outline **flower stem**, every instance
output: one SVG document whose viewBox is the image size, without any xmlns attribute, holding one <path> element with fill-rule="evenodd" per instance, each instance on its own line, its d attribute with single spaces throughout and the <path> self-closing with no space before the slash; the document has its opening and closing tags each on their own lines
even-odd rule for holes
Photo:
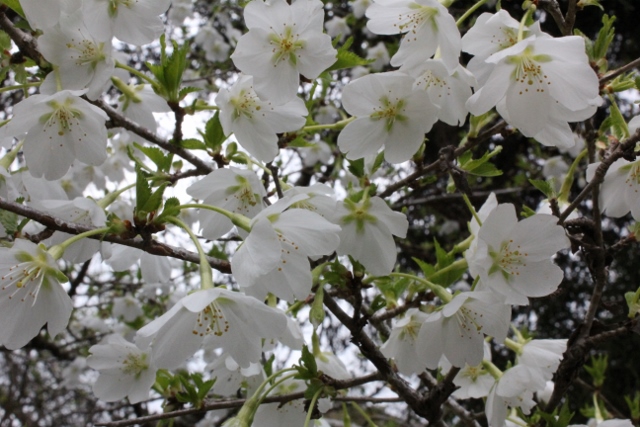
<svg viewBox="0 0 640 427">
<path fill-rule="evenodd" d="M 479 0 L 456 21 L 456 26 L 461 27 L 465 20 L 470 16 L 479 8 L 487 2 L 489 0 Z"/>
<path fill-rule="evenodd" d="M 303 127 L 302 130 L 304 132 L 312 132 L 322 130 L 339 130 L 345 127 L 349 123 L 356 119 L 356 117 L 352 117 L 345 119 L 332 124 L 311 125 Z"/>
<path fill-rule="evenodd" d="M 427 288 L 433 292 L 437 296 L 445 303 L 451 302 L 452 297 L 451 293 L 441 286 L 433 283 L 430 281 L 410 274 L 393 272 L 388 275 L 392 277 L 397 277 L 408 278 L 416 281 L 422 284 Z"/>
<path fill-rule="evenodd" d="M 135 182 L 122 188 L 109 193 L 97 202 L 98 206 L 104 209 L 117 200 L 120 195 L 130 189 L 135 187 Z"/>
<path fill-rule="evenodd" d="M 523 345 L 509 338 L 506 338 L 504 342 L 505 346 L 513 351 L 518 355 L 522 354 Z"/>
<path fill-rule="evenodd" d="M 27 88 L 32 87 L 40 86 L 42 82 L 28 82 L 28 83 L 17 85 L 9 86 L 1 88 L 0 89 L 0 93 L 6 92 L 14 90 L 23 89 Z"/>
<path fill-rule="evenodd" d="M 215 286 L 213 282 L 212 271 L 208 261 L 207 256 L 202 247 L 198 238 L 183 221 L 175 217 L 170 217 L 166 221 L 183 229 L 190 237 L 197 249 L 199 255 L 200 263 L 199 267 L 201 279 L 201 289 L 213 289 Z"/>
<path fill-rule="evenodd" d="M 119 90 L 131 101 L 135 103 L 141 103 L 142 99 L 138 95 L 134 89 L 119 78 L 115 76 L 111 76 L 111 80 L 114 85 Z"/>
<path fill-rule="evenodd" d="M 101 234 L 105 234 L 110 231 L 110 227 L 104 227 L 87 231 L 74 236 L 63 242 L 57 245 L 55 245 L 49 248 L 48 251 L 52 256 L 56 260 L 60 259 L 64 253 L 67 248 L 74 243 L 85 238 Z"/>
<path fill-rule="evenodd" d="M 11 165 L 17 156 L 19 152 L 22 148 L 25 140 L 21 140 L 15 147 L 4 156 L 0 159 L 0 167 L 2 167 L 8 171 Z"/>
<path fill-rule="evenodd" d="M 494 377 L 494 379 L 499 380 L 503 374 L 503 372 L 496 366 L 490 361 L 486 360 L 481 361 L 484 368 L 485 368 L 488 373 Z"/>
<path fill-rule="evenodd" d="M 517 40 L 519 42 L 523 40 L 524 36 L 524 29 L 526 25 L 526 23 L 536 9 L 535 5 L 531 4 L 525 13 L 519 25 Z"/>
<path fill-rule="evenodd" d="M 453 270 L 465 268 L 465 270 L 468 266 L 466 259 L 462 258 L 457 260 L 449 265 L 439 270 L 433 274 L 428 277 L 432 281 L 447 273 L 451 272 Z"/>
<path fill-rule="evenodd" d="M 145 74 L 138 70 L 125 64 L 123 64 L 118 61 L 116 61 L 116 67 L 119 68 L 123 69 L 149 83 L 154 86 L 158 85 L 155 81 Z"/>
<path fill-rule="evenodd" d="M 574 177 L 576 169 L 579 164 L 584 157 L 588 154 L 588 150 L 584 149 L 576 158 L 571 165 L 563 183 L 558 196 L 558 200 L 564 202 L 568 202 L 569 195 L 571 187 L 574 181 Z"/>
<path fill-rule="evenodd" d="M 311 417 L 314 411 L 315 406 L 317 401 L 323 390 L 323 388 L 319 388 L 313 396 L 309 406 L 303 427 L 309 427 L 311 421 Z"/>
<path fill-rule="evenodd" d="M 467 195 L 463 193 L 463 198 L 465 202 L 465 203 L 480 227 L 482 226 L 482 222 L 477 213 L 475 209 L 471 203 Z"/>
<path fill-rule="evenodd" d="M 186 204 L 178 206 L 179 210 L 190 208 L 204 209 L 213 211 L 221 214 L 225 216 L 230 219 L 233 224 L 244 230 L 248 232 L 251 230 L 250 219 L 243 215 L 234 213 L 226 210 L 220 207 L 202 204 Z"/>
<path fill-rule="evenodd" d="M 355 402 L 351 402 L 351 406 L 362 416 L 370 427 L 377 427 L 377 426 L 373 421 L 369 415 Z"/>
</svg>

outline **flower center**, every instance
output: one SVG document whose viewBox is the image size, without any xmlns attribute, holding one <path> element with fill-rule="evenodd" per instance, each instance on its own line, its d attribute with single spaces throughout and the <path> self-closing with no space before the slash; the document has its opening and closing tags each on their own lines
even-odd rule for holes
<svg viewBox="0 0 640 427">
<path fill-rule="evenodd" d="M 133 4 L 137 2 L 139 0 L 109 0 L 108 12 L 110 17 L 113 17 L 117 15 L 118 9 L 119 6 L 122 5 L 130 9 L 132 8 Z"/>
<path fill-rule="evenodd" d="M 0 277 L 2 284 L 1 290 L 5 291 L 15 286 L 15 290 L 7 297 L 12 300 L 18 293 L 21 302 L 25 302 L 27 297 L 31 297 L 34 304 L 44 279 L 53 269 L 47 264 L 46 254 L 40 254 L 34 257 L 33 255 L 26 252 L 20 252 L 15 256 L 19 263 L 8 268 L 7 273 Z M 34 282 L 35 286 L 28 286 Z"/>
<path fill-rule="evenodd" d="M 526 257 L 528 257 L 528 253 L 520 251 L 521 247 L 522 246 L 513 244 L 513 239 L 506 242 L 503 242 L 500 251 L 496 253 L 492 250 L 488 251 L 494 262 L 489 271 L 489 276 L 500 271 L 507 282 L 511 276 L 516 276 L 520 275 L 519 267 L 526 267 Z"/>
<path fill-rule="evenodd" d="M 630 165 L 629 164 L 630 169 L 626 179 L 625 183 L 628 187 L 633 188 L 635 193 L 639 192 L 638 186 L 640 185 L 640 163 L 636 162 Z"/>
<path fill-rule="evenodd" d="M 148 369 L 149 365 L 147 361 L 147 353 L 134 354 L 136 353 L 129 353 L 122 362 L 122 372 L 128 375 L 131 375 L 137 378 L 142 374 L 142 372 Z"/>
<path fill-rule="evenodd" d="M 250 90 L 243 89 L 238 96 L 230 98 L 230 103 L 234 106 L 233 121 L 237 120 L 240 116 L 244 116 L 249 119 L 253 119 L 255 113 L 259 112 L 261 109 L 260 100 L 252 89 Z"/>
<path fill-rule="evenodd" d="M 49 102 L 48 104 L 53 110 L 53 111 L 40 117 L 40 121 L 45 123 L 45 126 L 50 127 L 58 125 L 58 135 L 63 136 L 67 132 L 71 132 L 73 124 L 83 115 L 81 111 L 71 107 L 73 103 L 73 99 L 67 98 L 62 104 L 56 101 Z"/>
<path fill-rule="evenodd" d="M 439 13 L 438 9 L 434 7 L 426 6 L 414 2 L 409 5 L 410 12 L 401 13 L 398 17 L 399 23 L 393 25 L 398 28 L 400 33 L 407 33 L 403 39 L 403 41 L 410 42 L 418 40 L 416 35 L 420 27 L 431 20 L 433 26 L 436 27 L 435 18 Z"/>
<path fill-rule="evenodd" d="M 269 35 L 269 43 L 273 46 L 272 53 L 273 51 L 272 61 L 275 67 L 279 62 L 288 60 L 291 64 L 295 66 L 299 57 L 298 51 L 305 47 L 305 42 L 298 39 L 300 34 L 294 33 L 294 28 L 297 24 L 290 25 L 285 25 L 283 34 L 278 34 L 274 32 Z"/>
<path fill-rule="evenodd" d="M 195 328 L 192 333 L 201 337 L 212 334 L 218 337 L 229 331 L 230 326 L 218 304 L 218 300 L 215 300 L 201 311 L 198 314 L 195 326 Z"/>
<path fill-rule="evenodd" d="M 368 200 L 361 204 L 357 204 L 353 202 L 346 198 L 345 203 L 346 207 L 350 210 L 349 214 L 340 219 L 346 224 L 348 224 L 355 221 L 356 225 L 356 232 L 363 233 L 365 229 L 365 223 L 377 223 L 377 218 L 373 215 L 369 214 L 368 211 L 370 204 Z"/>
<path fill-rule="evenodd" d="M 528 46 L 521 54 L 509 57 L 507 61 L 511 64 L 516 66 L 511 76 L 517 84 L 521 85 L 519 93 L 521 95 L 525 92 L 529 92 L 529 87 L 537 93 L 541 93 L 545 92 L 547 86 L 551 84 L 539 63 L 549 62 L 552 59 L 546 55 L 534 55 L 532 47 Z"/>
<path fill-rule="evenodd" d="M 237 206 L 233 211 L 237 213 L 248 214 L 251 212 L 251 208 L 256 206 L 260 201 L 260 195 L 254 192 L 249 181 L 245 177 L 238 175 L 235 176 L 238 185 L 232 186 L 227 189 L 227 194 L 232 195 L 237 201 Z M 227 201 L 228 197 L 224 200 Z"/>
<path fill-rule="evenodd" d="M 402 99 L 397 99 L 394 101 L 389 100 L 385 95 L 380 100 L 380 106 L 374 110 L 370 117 L 373 120 L 385 120 L 386 124 L 385 126 L 388 133 L 391 131 L 396 120 L 399 121 L 404 121 L 408 118 L 402 114 L 405 106 L 405 101 Z"/>
<path fill-rule="evenodd" d="M 84 39 L 78 43 L 71 42 L 66 45 L 68 49 L 75 50 L 78 54 L 72 57 L 78 67 L 88 66 L 95 70 L 98 63 L 105 60 L 106 56 L 103 50 L 104 48 L 104 43 L 95 44 L 92 40 Z"/>
</svg>

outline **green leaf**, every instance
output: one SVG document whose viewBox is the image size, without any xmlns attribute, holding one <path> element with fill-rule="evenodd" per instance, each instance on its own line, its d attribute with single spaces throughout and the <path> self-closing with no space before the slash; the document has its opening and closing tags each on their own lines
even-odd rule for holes
<svg viewBox="0 0 640 427">
<path fill-rule="evenodd" d="M 615 137 L 621 140 L 625 139 L 629 137 L 629 131 L 628 126 L 624 117 L 618 107 L 617 103 L 612 95 L 610 97 L 611 102 L 610 105 L 610 128 Z"/>
<path fill-rule="evenodd" d="M 351 68 L 357 66 L 362 66 L 367 65 L 373 62 L 373 59 L 366 59 L 359 56 L 351 51 L 350 47 L 353 42 L 353 37 L 350 37 L 337 51 L 337 59 L 335 63 L 325 71 L 333 71 L 341 69 Z"/>
<path fill-rule="evenodd" d="M 425 277 L 427 278 L 432 275 L 436 272 L 436 268 L 430 264 L 427 263 L 417 258 L 413 257 L 412 258 L 418 265 L 422 271 Z"/>
<path fill-rule="evenodd" d="M 0 3 L 5 5 L 17 13 L 23 18 L 26 19 L 23 9 L 18 0 L 0 0 Z"/>
<path fill-rule="evenodd" d="M 162 204 L 164 191 L 169 184 L 168 182 L 163 182 L 147 200 L 144 204 L 142 208 L 142 212 L 147 212 L 145 213 L 154 212 L 158 210 Z"/>
<path fill-rule="evenodd" d="M 317 290 L 315 294 L 314 300 L 311 307 L 309 315 L 309 319 L 316 330 L 323 322 L 325 315 L 324 305 L 323 303 L 324 289 L 322 285 L 319 285 Z"/>
<path fill-rule="evenodd" d="M 470 171 L 467 172 L 471 175 L 486 177 L 493 177 L 502 175 L 503 173 L 502 171 L 496 168 L 494 164 L 488 162 L 483 164 L 479 165 Z"/>
<path fill-rule="evenodd" d="M 316 146 L 316 144 L 307 140 L 303 137 L 298 135 L 295 139 L 287 143 L 287 146 L 291 147 L 300 148 L 305 148 L 312 147 Z"/>
<path fill-rule="evenodd" d="M 592 61 L 596 62 L 600 59 L 605 58 L 606 54 L 611 43 L 615 37 L 615 29 L 613 25 L 617 17 L 613 16 L 603 15 L 602 20 L 603 27 L 602 27 L 597 36 L 593 46 L 593 53 Z"/>
<path fill-rule="evenodd" d="M 300 360 L 300 365 L 298 368 L 300 374 L 301 374 L 307 377 L 301 379 L 309 379 L 316 378 L 318 373 L 317 370 L 317 364 L 314 356 L 311 351 L 310 352 L 308 348 L 305 344 L 302 350 L 302 354 Z M 299 369 L 302 368 L 302 371 Z"/>
<path fill-rule="evenodd" d="M 362 178 L 365 174 L 365 167 L 364 160 L 363 158 L 355 160 L 351 160 L 347 159 L 349 163 L 348 169 L 352 174 L 358 178 Z"/>
<path fill-rule="evenodd" d="M 12 212 L 5 210 L 0 209 L 0 223 L 5 229 L 8 236 L 14 235 L 17 230 L 18 232 L 19 220 L 18 215 Z"/>
<path fill-rule="evenodd" d="M 190 149 L 206 150 L 207 148 L 206 144 L 204 142 L 197 139 L 192 138 L 190 139 L 183 139 L 180 143 L 181 148 Z"/>
<path fill-rule="evenodd" d="M 154 223 L 161 223 L 165 222 L 167 218 L 172 217 L 177 217 L 180 213 L 180 209 L 177 207 L 180 206 L 180 201 L 175 197 L 171 197 L 165 201 L 162 213 L 154 218 Z"/>
<path fill-rule="evenodd" d="M 543 180 L 539 180 L 529 179 L 529 182 L 546 196 L 546 198 L 551 199 L 556 197 L 556 195 L 555 191 L 549 182 Z"/>
<path fill-rule="evenodd" d="M 183 73 L 187 65 L 187 56 L 189 52 L 189 44 L 185 43 L 181 47 L 176 41 L 172 41 L 173 52 L 167 56 L 165 35 L 160 36 L 161 54 L 160 64 L 154 64 L 146 63 L 146 65 L 154 76 L 156 80 L 153 88 L 156 93 L 170 102 L 177 103 L 188 93 L 193 92 L 192 88 L 188 88 L 180 89 Z"/>
<path fill-rule="evenodd" d="M 179 91 L 178 96 L 179 100 L 183 100 L 189 93 L 193 93 L 198 92 L 202 90 L 201 88 L 188 86 L 184 87 Z"/>
<path fill-rule="evenodd" d="M 208 120 L 205 126 L 204 141 L 207 147 L 215 151 L 219 150 L 222 144 L 227 138 L 224 132 L 219 119 L 219 114 L 216 110 L 216 112 L 212 118 Z"/>
<path fill-rule="evenodd" d="M 147 202 L 151 196 L 151 189 L 147 179 L 145 175 L 138 166 L 136 169 L 136 216 L 141 219 L 146 216 L 146 212 L 143 214 L 143 207 Z M 137 215 L 140 213 L 141 217 Z"/>
<path fill-rule="evenodd" d="M 135 142 L 132 145 L 148 157 L 157 167 L 158 171 L 169 171 L 171 165 L 172 155 L 171 153 L 165 154 L 165 152 L 157 147 L 143 146 Z"/>
</svg>

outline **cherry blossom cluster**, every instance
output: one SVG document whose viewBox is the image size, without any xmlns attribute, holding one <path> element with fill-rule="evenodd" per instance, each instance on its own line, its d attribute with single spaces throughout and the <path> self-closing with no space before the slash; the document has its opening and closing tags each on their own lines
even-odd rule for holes
<svg viewBox="0 0 640 427">
<path fill-rule="evenodd" d="M 305 368 L 319 378 L 347 381 L 353 376 L 334 353 L 321 348 L 317 332 L 325 317 L 324 299 L 361 291 L 379 305 L 363 308 L 362 300 L 345 298 L 354 310 L 368 310 L 365 322 L 383 307 L 395 315 L 371 324 L 379 328 L 371 345 L 358 341 L 363 353 L 401 384 L 427 370 L 454 374 L 452 399 L 483 398 L 489 426 L 500 427 L 552 397 L 554 376 L 569 345 L 567 339 L 533 339 L 520 333 L 511 311 L 530 304 L 530 299 L 551 296 L 562 287 L 565 271 L 553 261 L 559 252 L 573 249 L 564 221 L 575 168 L 546 166 L 548 173 L 565 180 L 556 187 L 540 184 L 552 201 L 547 212 L 499 202 L 493 192 L 476 212 L 469 201 L 468 237 L 433 265 L 416 258 L 421 274 L 409 274 L 398 262 L 398 242 L 423 225 L 410 224 L 393 181 L 408 187 L 407 176 L 423 176 L 422 154 L 436 122 L 462 128 L 470 121 L 464 144 L 478 137 L 478 130 L 494 119 L 493 108 L 509 127 L 553 150 L 580 147 L 570 124 L 591 119 L 602 104 L 600 83 L 581 36 L 554 37 L 542 31 L 531 7 L 518 22 L 504 9 L 479 14 L 463 36 L 460 31 L 468 14 L 456 21 L 446 0 L 395 0 L 353 1 L 351 15 L 324 20 L 329 8 L 321 0 L 252 0 L 243 9 L 244 34 L 231 17 L 222 14 L 192 37 L 206 61 L 236 67 L 212 88 L 187 87 L 186 57 L 179 57 L 189 44 L 166 43 L 165 24 L 181 26 L 192 12 L 190 3 L 166 0 L 51 0 L 45 9 L 38 0 L 20 0 L 21 14 L 36 53 L 32 59 L 41 71 L 19 87 L 27 96 L 12 108 L 12 116 L 0 132 L 7 153 L 0 161 L 0 198 L 76 226 L 50 229 L 31 220 L 14 228 L 2 218 L 2 237 L 9 243 L 0 249 L 0 344 L 11 350 L 23 348 L 45 328 L 52 339 L 82 322 L 68 293 L 67 271 L 98 256 L 104 261 L 99 273 L 138 270 L 145 287 L 134 296 L 128 291 L 113 296 L 109 309 L 115 318 L 98 326 L 105 338 L 88 349 L 87 365 L 99 373 L 92 392 L 103 401 L 145 402 L 161 373 L 186 368 L 195 356 L 207 361 L 215 396 L 233 396 L 240 387 L 248 391 L 245 406 L 226 425 L 248 425 L 259 416 L 264 425 L 310 425 L 302 400 L 294 401 L 287 416 L 282 406 L 260 405 L 267 395 L 303 390 L 314 382 L 300 374 Z M 585 185 L 601 184 L 597 208 L 613 219 L 630 214 L 640 222 L 640 162 L 611 146 L 603 160 L 588 165 Z M 364 20 L 372 38 L 397 35 L 398 48 L 391 57 L 384 43 L 370 44 L 367 59 L 349 55 L 350 19 Z M 465 159 L 465 145 L 460 143 L 433 173 L 452 174 L 450 185 L 468 193 L 454 177 L 487 165 L 497 149 L 478 160 Z M 277 353 L 282 345 L 303 354 L 296 378 L 285 369 L 275 374 L 265 368 L 265 354 Z M 148 45 L 160 55 L 160 65 L 148 64 L 149 72 L 136 68 L 120 48 L 131 52 Z M 183 136 L 184 119 L 202 116 L 201 138 Z M 507 348 L 512 361 L 502 370 L 492 362 L 492 348 Z M 189 278 L 185 268 L 162 253 L 199 265 Z M 631 138 L 640 125 L 637 118 L 619 125 Z M 464 284 L 441 279 L 453 269 Z M 176 129 L 157 124 L 159 117 L 171 117 Z M 304 172 L 315 169 L 324 173 L 304 182 Z M 352 335 L 371 332 L 361 324 L 349 329 Z M 315 369 L 303 361 L 311 345 Z M 580 149 L 573 156 L 577 165 L 588 153 Z M 400 292 L 388 290 L 402 280 L 407 284 Z M 474 57 L 465 65 L 460 63 L 462 52 Z M 323 389 L 313 398 L 332 396 Z M 184 172 L 184 162 L 196 168 Z"/>
</svg>

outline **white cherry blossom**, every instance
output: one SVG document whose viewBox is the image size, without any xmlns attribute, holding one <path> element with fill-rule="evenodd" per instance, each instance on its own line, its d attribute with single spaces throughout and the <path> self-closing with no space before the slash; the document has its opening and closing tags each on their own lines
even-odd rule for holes
<svg viewBox="0 0 640 427">
<path fill-rule="evenodd" d="M 215 170 L 189 187 L 186 192 L 192 197 L 203 200 L 204 204 L 217 206 L 231 212 L 244 215 L 249 218 L 253 218 L 266 206 L 264 199 L 267 195 L 264 185 L 252 170 L 231 167 Z M 221 214 L 201 208 L 198 217 L 204 236 L 210 239 L 217 239 L 234 228 L 230 219 Z"/>
<path fill-rule="evenodd" d="M 281 105 L 275 105 L 271 102 L 261 100 L 254 90 L 254 77 L 243 75 L 238 80 L 230 89 L 221 89 L 216 98 L 216 103 L 220 108 L 220 122 L 226 135 L 233 133 L 241 146 L 257 159 L 266 162 L 272 161 L 279 152 L 277 133 L 298 130 L 303 126 L 308 112 L 304 103 L 300 98 L 292 97 Z"/>
<path fill-rule="evenodd" d="M 120 335 L 110 335 L 100 344 L 92 346 L 89 350 L 91 354 L 87 359 L 87 366 L 99 371 L 100 375 L 93 386 L 93 393 L 100 399 L 106 401 L 116 401 L 128 397 L 131 404 L 140 402 L 148 399 L 150 390 L 156 380 L 156 370 L 149 350 L 143 351 L 134 344 L 127 341 Z"/>
<path fill-rule="evenodd" d="M 139 45 L 147 44 L 158 38 L 163 32 L 164 26 L 159 16 L 167 10 L 172 0 L 83 0 L 83 10 L 87 26 L 99 37 L 106 39 L 114 36 L 124 42 Z"/>
<path fill-rule="evenodd" d="M 19 136 L 25 133 L 24 141 L 24 154 L 30 173 L 36 177 L 44 177 L 48 180 L 60 179 L 69 169 L 74 159 L 90 165 L 100 165 L 107 157 L 106 149 L 107 135 L 105 124 L 107 117 L 106 113 L 79 97 L 83 92 L 64 90 L 51 95 L 33 95 L 18 104 L 14 108 L 14 117 L 6 127 L 7 134 Z"/>
<path fill-rule="evenodd" d="M 246 7 L 244 13 L 245 22 L 249 31 L 239 39 L 235 51 L 231 57 L 234 63 L 241 71 L 254 77 L 255 89 L 259 96 L 272 102 L 276 105 L 284 103 L 294 98 L 298 88 L 300 75 L 312 80 L 335 62 L 337 53 L 331 44 L 331 37 L 323 32 L 322 26 L 324 18 L 323 3 L 318 0 L 297 0 L 290 5 L 284 0 L 274 0 L 268 3 L 258 0 L 253 0 Z"/>
<path fill-rule="evenodd" d="M 467 251 L 465 254 L 472 277 L 480 276 L 479 289 L 488 289 L 506 296 L 506 304 L 528 305 L 528 297 L 539 297 L 549 295 L 557 289 L 564 276 L 562 269 L 555 265 L 550 258 L 559 251 L 569 247 L 570 243 L 562 227 L 557 225 L 557 218 L 551 215 L 537 214 L 518 222 L 514 206 L 510 204 L 502 204 L 493 209 L 480 228 L 476 237 L 477 245 L 474 251 Z"/>
<path fill-rule="evenodd" d="M 461 47 L 461 38 L 455 20 L 438 0 L 375 0 L 367 10 L 366 14 L 369 19 L 367 27 L 372 33 L 381 35 L 404 34 L 397 52 L 391 59 L 391 65 L 398 67 L 402 65 L 409 66 L 416 65 L 430 58 L 440 49 L 440 55 L 447 68 L 452 71 L 458 64 Z"/>
<path fill-rule="evenodd" d="M 231 262 L 232 271 L 238 283 L 246 292 L 262 299 L 269 292 L 289 302 L 306 298 L 311 290 L 312 282 L 308 257 L 318 256 L 331 254 L 338 247 L 340 227 L 331 223 L 318 214 L 307 209 L 289 208 L 297 203 L 305 201 L 310 197 L 306 194 L 299 194 L 290 198 L 282 199 L 260 212 L 251 222 L 251 231 L 242 245 L 234 255 Z"/>
<path fill-rule="evenodd" d="M 601 210 L 609 216 L 615 218 L 623 217 L 630 212 L 636 221 L 640 221 L 640 161 L 629 162 L 628 160 L 621 158 L 611 164 L 601 185 L 599 199 L 599 203 Z M 587 181 L 591 181 L 601 162 L 597 162 L 589 165 L 587 169 Z"/>
<path fill-rule="evenodd" d="M 59 68 L 53 72 L 49 73 L 40 88 L 41 93 L 53 94 L 61 88 L 75 90 L 87 89 L 86 96 L 92 100 L 97 99 L 105 88 L 114 72 L 115 62 L 112 56 L 111 36 L 105 37 L 97 36 L 85 22 L 84 17 L 81 10 L 77 10 L 70 15 L 62 14 L 58 24 L 46 30 L 38 40 L 38 47 L 45 58 Z"/>
<path fill-rule="evenodd" d="M 427 364 L 424 359 L 422 349 L 418 339 L 421 326 L 426 320 L 428 315 L 415 308 L 408 310 L 402 318 L 394 322 L 389 338 L 380 348 L 381 353 L 386 357 L 394 359 L 398 368 L 399 372 L 408 375 L 421 372 L 425 369 Z"/>
<path fill-rule="evenodd" d="M 495 106 L 507 123 L 519 129 L 523 135 L 534 138 L 544 145 L 563 147 L 572 147 L 575 143 L 572 131 L 567 122 L 582 121 L 592 116 L 600 102 L 598 77 L 590 66 L 585 52 L 584 39 L 578 36 L 555 38 L 541 38 L 532 36 L 508 48 L 495 53 L 486 59 L 486 63 L 495 64 L 485 84 L 465 104 L 473 115 L 483 114 Z"/>
<path fill-rule="evenodd" d="M 23 239 L 17 239 L 11 248 L 0 247 L 0 324 L 0 344 L 12 350 L 23 347 L 40 332 L 41 328 L 46 324 L 49 334 L 52 338 L 63 331 L 68 324 L 73 306 L 71 299 L 60 284 L 68 279 L 58 268 L 53 256 L 42 247 Z"/>
<path fill-rule="evenodd" d="M 384 200 L 378 197 L 371 197 L 356 203 L 346 199 L 337 209 L 335 219 L 342 228 L 340 235 L 340 245 L 337 250 L 339 255 L 350 255 L 359 262 L 372 274 L 379 276 L 388 275 L 393 269 L 397 255 L 393 235 L 404 238 L 408 229 L 408 221 L 404 214 L 391 210 Z"/>
<path fill-rule="evenodd" d="M 346 112 L 357 118 L 345 127 L 338 136 L 338 146 L 350 160 L 376 154 L 383 146 L 385 159 L 392 163 L 400 163 L 410 159 L 420 147 L 425 136 L 437 119 L 438 109 L 430 100 L 426 92 L 412 88 L 414 79 L 406 74 L 394 72 L 367 75 L 351 82 L 344 88 L 342 102 Z"/>
<path fill-rule="evenodd" d="M 153 361 L 157 367 L 171 369 L 178 367 L 189 357 L 195 353 L 205 341 L 208 348 L 223 348 L 242 368 L 248 368 L 252 363 L 259 363 L 262 350 L 262 339 L 277 338 L 287 326 L 287 319 L 282 311 L 268 306 L 255 298 L 221 288 L 216 288 L 197 291 L 179 300 L 169 311 L 140 329 L 136 335 L 136 343 L 142 348 L 146 348 L 150 345 L 152 349 Z"/>
</svg>

